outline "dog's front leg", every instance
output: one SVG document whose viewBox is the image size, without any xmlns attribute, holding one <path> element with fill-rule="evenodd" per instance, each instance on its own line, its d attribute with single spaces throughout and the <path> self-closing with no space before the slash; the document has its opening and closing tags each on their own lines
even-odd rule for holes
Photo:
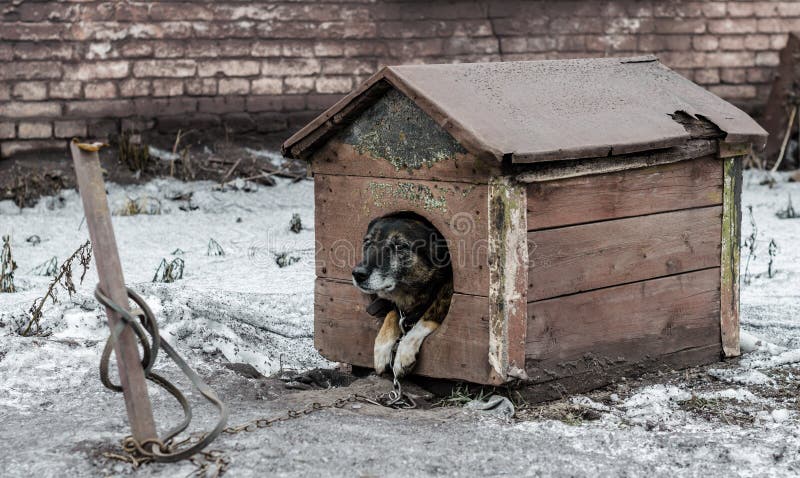
<svg viewBox="0 0 800 478">
<path fill-rule="evenodd" d="M 391 362 L 392 350 L 401 333 L 397 312 L 393 310 L 386 315 L 381 328 L 375 340 L 374 347 L 374 365 L 376 373 L 380 375 L 388 371 L 391 366 Z"/>
<path fill-rule="evenodd" d="M 397 350 L 393 367 L 393 372 L 395 377 L 399 378 L 407 374 L 413 369 L 416 362 L 417 355 L 425 338 L 437 329 L 440 324 L 432 320 L 419 320 L 401 340 Z"/>
</svg>

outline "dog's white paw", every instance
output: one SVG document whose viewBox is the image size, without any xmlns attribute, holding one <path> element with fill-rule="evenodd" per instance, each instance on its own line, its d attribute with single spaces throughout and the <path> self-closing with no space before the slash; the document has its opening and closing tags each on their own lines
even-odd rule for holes
<svg viewBox="0 0 800 478">
<path fill-rule="evenodd" d="M 397 350 L 393 366 L 393 373 L 395 377 L 400 378 L 412 371 L 415 365 L 421 342 L 413 337 L 406 336 L 400 343 Z"/>
<path fill-rule="evenodd" d="M 394 346 L 393 342 L 388 342 L 381 343 L 376 341 L 374 347 L 374 364 L 375 372 L 379 375 L 388 372 L 392 364 L 391 363 L 392 350 Z"/>
</svg>

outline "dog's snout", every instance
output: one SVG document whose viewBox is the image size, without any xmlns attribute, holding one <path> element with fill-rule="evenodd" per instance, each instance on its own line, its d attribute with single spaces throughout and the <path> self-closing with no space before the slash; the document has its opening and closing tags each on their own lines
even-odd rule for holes
<svg viewBox="0 0 800 478">
<path fill-rule="evenodd" d="M 361 266 L 357 266 L 352 270 L 352 275 L 356 282 L 360 283 L 364 281 L 368 278 L 368 273 L 365 267 Z"/>
</svg>

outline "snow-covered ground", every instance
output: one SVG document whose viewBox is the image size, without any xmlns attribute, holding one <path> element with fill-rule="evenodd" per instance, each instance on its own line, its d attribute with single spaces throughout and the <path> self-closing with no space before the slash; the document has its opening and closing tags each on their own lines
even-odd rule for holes
<svg viewBox="0 0 800 478">
<path fill-rule="evenodd" d="M 214 446 L 232 459 L 228 476 L 301 475 L 534 475 L 665 476 L 722 473 L 729 475 L 796 476 L 800 470 L 800 406 L 795 397 L 800 385 L 800 219 L 779 219 L 775 213 L 787 206 L 790 196 L 800 204 L 800 185 L 779 176 L 774 188 L 760 185 L 764 173 L 745 174 L 743 239 L 752 234 L 748 205 L 757 226 L 756 247 L 742 290 L 743 348 L 749 351 L 741 359 L 708 367 L 620 384 L 616 387 L 521 412 L 518 419 L 509 423 L 449 408 L 409 411 L 387 411 L 359 405 L 323 412 L 252 433 L 222 437 Z M 313 183 L 280 181 L 275 187 L 217 189 L 213 183 L 157 180 L 141 186 L 108 186 L 112 210 L 122 210 L 129 198 L 161 213 L 113 217 L 127 283 L 142 294 L 153 308 L 165 336 L 232 406 L 231 425 L 313 401 L 325 402 L 347 394 L 344 389 L 289 394 L 276 389 L 275 382 L 243 377 L 223 366 L 227 362 L 251 364 L 263 374 L 332 366 L 313 349 Z M 104 315 L 91 296 L 97 278 L 93 265 L 82 282 L 71 297 L 60 291 L 57 304 L 47 304 L 42 322 L 46 335 L 27 339 L 14 332 L 35 299 L 43 294 L 51 278 L 36 275 L 35 268 L 55 256 L 60 263 L 88 238 L 77 193 L 66 190 L 57 197 L 42 199 L 35 208 L 19 210 L 9 202 L 0 202 L 0 235 L 10 234 L 18 292 L 0 296 L 0 476 L 93 476 L 133 472 L 128 465 L 103 459 L 98 450 L 111 450 L 128 431 L 121 397 L 101 387 L 96 368 L 107 332 Z M 185 261 L 184 278 L 170 284 L 150 282 L 161 259 Z M 139 474 L 165 476 L 184 475 L 195 468 L 186 463 L 146 466 Z M 175 406 L 161 392 L 153 392 L 154 408 L 165 426 L 174 422 Z M 200 408 L 198 430 L 213 423 L 213 411 Z M 288 229 L 293 212 L 300 215 L 304 228 L 298 235 Z M 768 277 L 769 242 L 778 244 L 773 261 L 774 277 Z M 224 256 L 207 255 L 210 239 L 222 245 Z M 298 259 L 284 268 L 275 263 L 279 253 Z M 369 378 L 361 387 L 380 387 L 386 384 Z M 178 377 L 173 366 L 161 365 L 169 377 Z M 749 254 L 742 248 L 743 271 Z M 36 234 L 39 245 L 27 240 Z"/>
</svg>

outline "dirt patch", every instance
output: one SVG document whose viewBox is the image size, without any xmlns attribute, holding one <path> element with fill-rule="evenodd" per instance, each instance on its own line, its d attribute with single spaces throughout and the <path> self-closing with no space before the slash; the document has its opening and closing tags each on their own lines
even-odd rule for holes
<svg viewBox="0 0 800 478">
<path fill-rule="evenodd" d="M 283 159 L 272 144 L 250 137 L 230 137 L 217 141 L 195 138 L 193 132 L 177 135 L 171 142 L 164 136 L 148 140 L 143 135 L 125 133 L 112 140 L 109 147 L 101 150 L 100 157 L 106 180 L 120 184 L 141 184 L 158 177 L 172 177 L 186 181 L 199 180 L 210 180 L 222 183 L 231 183 L 239 178 L 268 186 L 274 185 L 276 176 L 299 181 L 306 178 L 306 165 L 304 161 Z M 32 207 L 42 196 L 52 196 L 64 189 L 74 188 L 76 184 L 74 172 L 66 146 L 64 152 L 28 153 L 0 161 L 0 200 L 11 199 L 18 207 Z"/>
</svg>

